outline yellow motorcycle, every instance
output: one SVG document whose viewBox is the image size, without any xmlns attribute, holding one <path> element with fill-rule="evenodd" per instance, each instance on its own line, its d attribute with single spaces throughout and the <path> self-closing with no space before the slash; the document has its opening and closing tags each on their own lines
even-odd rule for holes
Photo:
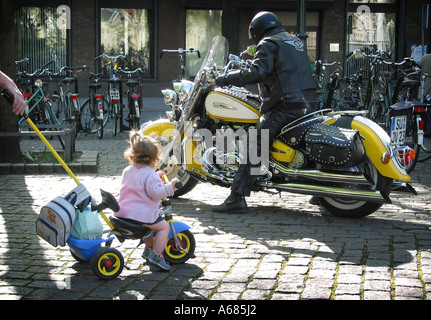
<svg viewBox="0 0 431 320">
<path fill-rule="evenodd" d="M 381 127 L 358 111 L 333 112 L 329 109 L 323 109 L 298 119 L 284 127 L 278 136 L 266 149 L 266 157 L 247 159 L 245 136 L 252 141 L 254 129 L 261 116 L 259 109 L 261 102 L 259 97 L 248 90 L 232 86 L 220 88 L 215 86 L 215 78 L 233 68 L 243 68 L 248 63 L 229 53 L 228 41 L 223 37 L 216 36 L 194 81 L 185 80 L 174 82 L 173 89 L 162 90 L 166 104 L 173 108 L 167 114 L 167 118 L 142 124 L 140 130 L 143 134 L 158 137 L 163 147 L 160 170 L 164 171 L 168 178 L 179 177 L 183 186 L 175 192 L 177 197 L 190 192 L 200 181 L 230 188 L 240 161 L 258 160 L 257 170 L 259 178 L 253 187 L 255 191 L 280 192 L 284 191 L 315 196 L 321 205 L 335 216 L 357 218 L 372 214 L 385 203 L 392 203 L 389 197 L 394 180 L 401 182 L 414 194 L 414 188 L 404 183 L 411 179 L 405 170 L 411 152 L 408 147 L 392 148 L 388 134 Z"/>
</svg>

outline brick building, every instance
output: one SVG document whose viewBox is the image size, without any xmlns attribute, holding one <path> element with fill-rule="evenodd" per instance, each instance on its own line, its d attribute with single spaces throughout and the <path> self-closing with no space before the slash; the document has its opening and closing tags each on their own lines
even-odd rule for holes
<svg viewBox="0 0 431 320">
<path fill-rule="evenodd" d="M 172 80 L 180 74 L 179 56 L 175 54 L 166 54 L 160 59 L 162 49 L 193 48 L 200 50 L 204 54 L 213 36 L 221 33 L 229 39 L 232 53 L 239 53 L 250 44 L 248 37 L 248 24 L 256 12 L 269 9 L 277 14 L 288 31 L 296 33 L 302 20 L 297 14 L 301 0 L 272 0 L 268 1 L 242 0 L 115 0 L 18 0 L 16 4 L 16 59 L 34 56 L 29 67 L 34 69 L 53 56 L 57 59 L 56 65 L 88 65 L 92 70 L 107 72 L 108 61 L 93 60 L 103 52 L 111 55 L 124 54 L 129 58 L 122 66 L 132 69 L 137 66 L 146 68 L 145 80 L 142 90 L 145 97 L 161 98 L 160 89 L 169 87 Z M 389 51 L 393 60 L 398 61 L 411 54 L 411 45 L 420 45 L 422 40 L 421 10 L 428 0 L 376 0 L 372 1 L 348 0 L 306 0 L 305 31 L 308 35 L 307 44 L 311 64 L 315 60 L 331 61 L 338 60 L 343 63 L 348 52 L 358 47 L 383 49 Z M 187 68 L 191 76 L 199 63 L 197 55 L 189 54 L 187 58 Z M 426 44 L 430 43 L 430 29 L 425 29 L 424 38 Z M 31 30 L 35 34 L 29 39 L 23 36 Z M 86 90 L 85 80 L 81 82 L 80 90 Z M 51 34 L 60 29 L 56 38 Z M 82 80 L 87 76 L 81 75 Z"/>
</svg>

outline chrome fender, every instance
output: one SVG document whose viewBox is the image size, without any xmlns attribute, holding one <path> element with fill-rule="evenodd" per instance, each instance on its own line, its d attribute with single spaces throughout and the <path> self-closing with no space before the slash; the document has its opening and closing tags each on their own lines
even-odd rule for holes
<svg viewBox="0 0 431 320">
<path fill-rule="evenodd" d="M 367 155 L 381 175 L 386 177 L 404 181 L 410 181 L 411 178 L 404 169 L 393 156 L 392 148 L 390 144 L 390 137 L 380 126 L 371 120 L 362 116 L 358 115 L 353 118 L 351 124 L 351 128 L 359 131 L 366 150 Z M 391 156 L 389 163 L 385 164 L 382 161 L 382 156 L 386 153 L 390 154 Z M 338 119 L 332 118 L 324 122 L 329 125 L 333 123 Z"/>
</svg>

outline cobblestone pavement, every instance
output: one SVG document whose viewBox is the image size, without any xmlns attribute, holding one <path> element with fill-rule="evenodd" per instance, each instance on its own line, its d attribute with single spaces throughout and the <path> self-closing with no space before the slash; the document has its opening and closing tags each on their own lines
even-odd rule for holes
<svg viewBox="0 0 431 320">
<path fill-rule="evenodd" d="M 429 161 L 419 164 L 413 175 L 413 184 L 419 194 L 415 197 L 399 193 L 391 194 L 393 204 L 386 204 L 377 212 L 366 218 L 354 220 L 337 218 L 308 202 L 309 196 L 283 193 L 281 197 L 264 193 L 255 193 L 247 200 L 251 211 L 246 215 L 216 214 L 210 211 L 212 205 L 221 203 L 228 194 L 229 190 L 201 183 L 192 192 L 174 201 L 174 212 L 177 218 L 190 225 L 196 240 L 196 258 L 182 265 L 173 266 L 168 273 L 152 271 L 141 257 L 142 249 L 135 251 L 129 264 L 130 270 L 125 269 L 116 280 L 100 281 L 92 272 L 89 264 L 75 262 L 67 247 L 53 248 L 35 235 L 35 220 L 42 206 L 58 195 L 64 195 L 76 185 L 69 176 L 64 174 L 42 175 L 14 175 L 0 176 L 0 299 L 46 300 L 53 299 L 81 300 L 104 299 L 131 300 L 139 299 L 220 300 L 296 300 L 322 299 L 346 300 L 378 300 L 431 299 L 431 206 Z M 99 154 L 99 172 L 95 174 L 79 174 L 78 177 L 98 201 L 100 186 L 118 196 L 121 172 L 126 164 L 122 154 L 127 145 L 125 135 L 114 138 L 106 134 L 103 140 L 81 135 L 76 142 L 77 150 L 97 150 Z M 113 246 L 126 256 L 137 245 L 136 241 L 127 241 L 122 244 L 115 240 Z M 22 148 L 39 148 L 37 140 L 22 141 Z"/>
</svg>

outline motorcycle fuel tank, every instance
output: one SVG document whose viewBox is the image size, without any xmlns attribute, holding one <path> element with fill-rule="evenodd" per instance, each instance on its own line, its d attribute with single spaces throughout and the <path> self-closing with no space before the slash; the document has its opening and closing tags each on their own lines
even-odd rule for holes
<svg viewBox="0 0 431 320">
<path fill-rule="evenodd" d="M 261 115 L 259 111 L 260 104 L 258 100 L 250 95 L 242 91 L 238 91 L 230 89 L 224 89 L 218 88 L 208 94 L 205 100 L 205 107 L 208 114 L 213 120 L 220 120 L 228 122 L 253 123 L 258 123 Z"/>
</svg>

